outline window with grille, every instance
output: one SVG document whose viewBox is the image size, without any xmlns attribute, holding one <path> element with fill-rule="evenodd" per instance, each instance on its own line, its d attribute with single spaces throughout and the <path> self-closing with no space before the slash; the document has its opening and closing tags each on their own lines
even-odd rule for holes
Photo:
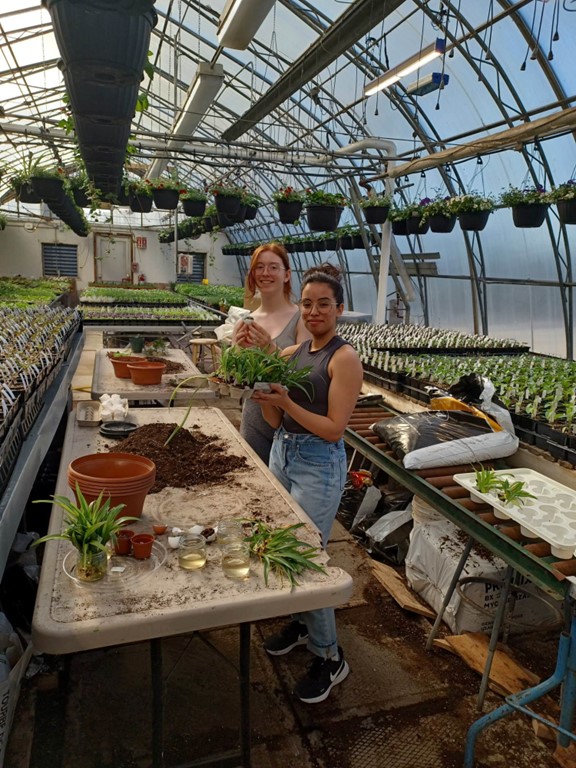
<svg viewBox="0 0 576 768">
<path fill-rule="evenodd" d="M 77 245 L 51 244 L 42 243 L 42 263 L 44 276 L 61 276 L 78 277 L 77 250 Z"/>
</svg>

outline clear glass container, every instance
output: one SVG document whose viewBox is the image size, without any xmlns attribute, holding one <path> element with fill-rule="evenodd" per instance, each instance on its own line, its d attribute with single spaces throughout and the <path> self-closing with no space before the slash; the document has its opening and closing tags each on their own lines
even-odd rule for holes
<svg viewBox="0 0 576 768">
<path fill-rule="evenodd" d="M 222 568 L 224 573 L 228 578 L 242 580 L 248 578 L 250 571 L 250 552 L 249 543 L 239 539 L 237 540 L 229 541 L 222 546 Z"/>
<path fill-rule="evenodd" d="M 199 534 L 188 534 L 181 535 L 178 551 L 178 562 L 180 567 L 189 570 L 197 570 L 204 567 L 206 562 L 206 542 L 203 536 Z"/>
<path fill-rule="evenodd" d="M 242 541 L 244 536 L 242 522 L 238 519 L 219 520 L 217 531 L 217 542 L 221 547 L 225 546 L 228 542 Z"/>
</svg>

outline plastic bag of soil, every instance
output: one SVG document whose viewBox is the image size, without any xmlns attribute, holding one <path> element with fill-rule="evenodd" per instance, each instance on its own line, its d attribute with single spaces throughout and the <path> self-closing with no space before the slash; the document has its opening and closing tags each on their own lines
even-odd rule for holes
<svg viewBox="0 0 576 768">
<path fill-rule="evenodd" d="M 351 535 L 360 540 L 361 543 L 367 543 L 367 531 L 384 516 L 391 512 L 401 509 L 405 509 L 413 494 L 406 489 L 388 493 L 384 493 L 375 488 L 369 488 L 367 494 L 367 501 L 372 495 L 376 500 L 376 494 L 380 494 L 376 503 L 367 504 L 363 507 L 361 506 L 356 516 L 350 529 Z"/>
<path fill-rule="evenodd" d="M 382 420 L 370 428 L 392 447 L 396 455 L 407 469 L 417 469 L 480 462 L 512 455 L 518 449 L 518 438 L 501 428 L 488 417 L 468 410 L 442 410 L 403 415 L 394 418 Z"/>
<path fill-rule="evenodd" d="M 403 564 L 409 548 L 410 533 L 413 527 L 411 503 L 405 508 L 398 509 L 384 515 L 366 531 L 367 551 L 376 559 L 396 565 Z"/>
<path fill-rule="evenodd" d="M 445 392 L 431 389 L 428 392 L 431 397 L 431 408 L 443 410 L 447 402 L 446 397 L 454 399 L 454 403 L 450 405 L 450 409 L 461 409 L 461 403 L 479 410 L 497 422 L 498 425 L 514 436 L 515 432 L 511 417 L 504 403 L 498 398 L 494 384 L 489 378 L 475 372 L 463 376 Z"/>
</svg>

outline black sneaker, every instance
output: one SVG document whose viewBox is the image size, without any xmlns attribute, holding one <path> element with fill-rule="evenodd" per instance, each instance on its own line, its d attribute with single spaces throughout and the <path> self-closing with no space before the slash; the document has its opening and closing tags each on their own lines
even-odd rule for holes
<svg viewBox="0 0 576 768">
<path fill-rule="evenodd" d="M 332 688 L 344 680 L 349 674 L 349 664 L 345 661 L 342 649 L 338 647 L 339 658 L 335 660 L 317 657 L 310 666 L 307 675 L 296 685 L 295 694 L 300 700 L 306 703 L 318 703 L 324 701 L 329 695 Z"/>
<path fill-rule="evenodd" d="M 278 634 L 268 639 L 264 642 L 264 648 L 270 655 L 277 656 L 284 655 L 291 651 L 294 647 L 307 644 L 308 638 L 308 631 L 306 625 L 297 621 L 292 621 Z"/>
</svg>

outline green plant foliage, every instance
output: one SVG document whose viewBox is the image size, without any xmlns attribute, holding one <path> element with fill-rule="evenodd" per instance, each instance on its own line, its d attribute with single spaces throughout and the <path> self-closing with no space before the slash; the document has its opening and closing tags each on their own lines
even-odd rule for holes
<svg viewBox="0 0 576 768">
<path fill-rule="evenodd" d="M 372 207 L 382 207 L 391 206 L 392 202 L 392 197 L 389 195 L 383 195 L 376 194 L 367 197 L 363 197 L 358 201 L 361 208 Z"/>
<path fill-rule="evenodd" d="M 311 367 L 296 370 L 297 360 L 282 358 L 281 353 L 276 350 L 270 354 L 258 348 L 245 348 L 233 346 L 224 348 L 216 375 L 226 382 L 241 387 L 253 387 L 256 382 L 278 383 L 289 389 L 295 387 L 300 389 L 312 400 L 312 386 L 308 379 Z"/>
<path fill-rule="evenodd" d="M 511 481 L 506 478 L 502 478 L 497 489 L 497 494 L 499 498 L 503 503 L 518 506 L 522 506 L 527 498 L 536 499 L 537 497 L 524 489 L 526 484 L 522 481 Z"/>
<path fill-rule="evenodd" d="M 199 188 L 188 188 L 180 190 L 180 199 L 182 200 L 207 201 L 207 195 L 205 191 Z"/>
<path fill-rule="evenodd" d="M 321 550 L 298 539 L 294 532 L 305 525 L 300 523 L 284 528 L 278 528 L 274 529 L 262 521 L 255 521 L 253 525 L 252 534 L 245 539 L 249 544 L 251 554 L 256 557 L 263 563 L 264 579 L 267 587 L 270 571 L 276 574 L 281 578 L 287 578 L 292 587 L 297 586 L 297 577 L 307 570 L 312 570 L 322 573 L 326 572 L 324 567 L 315 561 Z"/>
<path fill-rule="evenodd" d="M 576 200 L 576 180 L 572 179 L 564 183 L 553 189 L 546 195 L 549 202 L 553 202 L 565 200 Z"/>
<path fill-rule="evenodd" d="M 306 192 L 303 190 L 297 190 L 290 186 L 284 186 L 286 187 L 281 187 L 273 193 L 272 198 L 274 202 L 282 201 L 285 202 L 304 202 L 306 198 Z"/>
<path fill-rule="evenodd" d="M 548 199 L 544 187 L 540 185 L 533 187 L 529 187 L 519 188 L 511 186 L 500 195 L 500 203 L 505 206 L 510 207 L 519 205 L 548 204 Z"/>
<path fill-rule="evenodd" d="M 475 471 L 475 481 L 476 487 L 479 493 L 486 494 L 500 487 L 501 481 L 493 469 L 486 469 L 482 468 Z"/>
<path fill-rule="evenodd" d="M 462 214 L 489 211 L 494 209 L 496 203 L 493 196 L 482 196 L 472 193 L 451 198 L 450 206 L 452 213 L 458 215 Z"/>
<path fill-rule="evenodd" d="M 334 206 L 345 207 L 349 205 L 349 199 L 341 193 L 332 193 L 318 188 L 306 190 L 305 204 L 307 205 Z"/>
<path fill-rule="evenodd" d="M 86 559 L 97 552 L 106 550 L 106 545 L 120 529 L 138 518 L 127 516 L 118 516 L 126 505 L 111 506 L 110 498 L 104 499 L 103 492 L 94 501 L 88 502 L 83 495 L 77 483 L 76 490 L 77 503 L 72 502 L 67 496 L 56 495 L 50 500 L 36 500 L 32 503 L 44 503 L 55 504 L 65 511 L 64 523 L 66 528 L 59 534 L 50 534 L 37 539 L 32 545 L 36 546 L 50 540 L 68 540 L 82 555 Z"/>
<path fill-rule="evenodd" d="M 188 283 L 175 285 L 175 292 L 218 308 L 222 305 L 243 307 L 245 293 L 244 288 L 235 286 Z"/>
</svg>

